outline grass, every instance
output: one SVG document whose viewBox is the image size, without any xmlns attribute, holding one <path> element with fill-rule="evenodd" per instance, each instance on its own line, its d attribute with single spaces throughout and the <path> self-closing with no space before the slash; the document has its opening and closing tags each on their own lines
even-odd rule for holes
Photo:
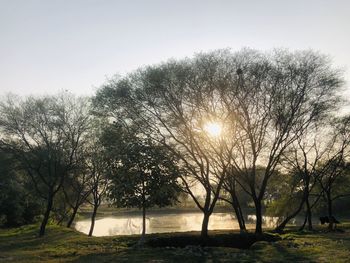
<svg viewBox="0 0 350 263">
<path fill-rule="evenodd" d="M 291 227 L 287 233 L 281 235 L 281 240 L 273 242 L 260 241 L 252 245 L 250 249 L 241 249 L 225 247 L 204 247 L 188 246 L 184 248 L 167 247 L 157 248 L 146 246 L 142 248 L 137 248 L 133 246 L 138 240 L 139 236 L 99 237 L 88 237 L 71 229 L 52 225 L 48 227 L 46 236 L 37 238 L 38 226 L 32 225 L 9 229 L 0 229 L 0 262 L 349 262 L 350 256 L 350 223 L 345 223 L 340 226 L 346 231 L 342 233 L 338 232 L 332 233 L 320 228 L 315 232 L 298 232 Z M 199 233 L 192 232 L 190 233 L 173 233 L 148 235 L 147 239 L 166 238 L 199 235 Z M 238 235 L 231 231 L 211 231 L 210 236 L 218 238 L 223 235 Z"/>
</svg>

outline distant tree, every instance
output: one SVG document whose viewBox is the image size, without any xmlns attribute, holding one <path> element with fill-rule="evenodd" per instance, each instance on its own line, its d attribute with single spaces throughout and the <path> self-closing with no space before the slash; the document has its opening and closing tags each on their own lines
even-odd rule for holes
<svg viewBox="0 0 350 263">
<path fill-rule="evenodd" d="M 286 224 L 300 212 L 305 205 L 306 212 L 305 221 L 301 228 L 302 230 L 307 222 L 308 224 L 308 229 L 312 231 L 312 223 L 311 212 L 313 207 L 318 203 L 323 195 L 327 199 L 327 191 L 329 188 L 325 186 L 333 183 L 338 176 L 340 177 L 346 173 L 345 160 L 347 153 L 347 149 L 349 145 L 349 140 L 347 130 L 346 117 L 343 124 L 339 121 L 336 123 L 330 119 L 326 119 L 320 123 L 315 127 L 309 127 L 294 143 L 289 146 L 287 150 L 283 155 L 283 166 L 288 170 L 290 175 L 292 175 L 294 183 L 289 184 L 293 187 L 285 187 L 294 190 L 294 194 L 299 195 L 301 191 L 303 195 L 299 198 L 298 205 L 291 211 L 289 209 L 287 214 L 280 217 L 284 219 L 276 228 L 277 231 L 282 231 Z M 328 216 L 333 216 L 331 211 Z"/>
<path fill-rule="evenodd" d="M 340 118 L 333 123 L 333 136 L 330 136 L 329 140 L 332 146 L 330 150 L 327 154 L 327 158 L 320 167 L 321 176 L 317 178 L 327 205 L 328 215 L 330 220 L 329 225 L 330 230 L 333 230 L 334 226 L 333 218 L 333 202 L 338 199 L 350 195 L 350 191 L 348 187 L 349 177 L 349 164 L 348 160 L 350 155 L 350 116 L 346 116 L 341 118 Z"/>
<path fill-rule="evenodd" d="M 71 209 L 66 199 L 62 187 L 61 189 L 55 196 L 53 203 L 52 212 L 51 210 L 50 216 L 54 222 L 58 225 L 62 225 L 65 221 L 69 220 L 70 213 Z"/>
<path fill-rule="evenodd" d="M 89 130 L 89 116 L 87 108 L 89 105 L 87 101 L 82 99 L 70 98 L 67 93 L 56 96 L 48 96 L 40 98 L 36 98 L 30 97 L 24 100 L 17 98 L 10 98 L 0 103 L 0 128 L 2 135 L 0 142 L 1 147 L 12 154 L 17 159 L 21 165 L 21 169 L 29 176 L 32 181 L 33 189 L 40 197 L 46 201 L 46 210 L 40 228 L 39 235 L 43 236 L 52 209 L 55 196 L 61 189 L 65 180 L 69 174 L 74 168 L 77 162 L 76 155 L 77 151 L 81 147 L 84 136 Z"/>
<path fill-rule="evenodd" d="M 0 149 L 0 225 L 11 227 L 32 223 L 34 222 L 36 217 L 40 215 L 42 211 L 42 203 L 37 200 L 37 196 L 32 191 L 32 186 L 30 181 L 18 167 L 18 163 L 16 159 L 14 159 L 12 155 Z"/>
<path fill-rule="evenodd" d="M 223 200 L 231 205 L 235 212 L 237 221 L 238 221 L 239 227 L 242 232 L 246 231 L 245 221 L 243 212 L 239 199 L 240 194 L 238 192 L 242 192 L 241 188 L 238 183 L 237 180 L 237 174 L 235 174 L 235 170 L 231 166 L 229 170 L 228 168 L 227 176 L 226 176 L 224 181 L 223 186 L 224 193 L 220 195 L 219 199 Z M 228 193 L 228 197 L 223 194 Z"/>
<path fill-rule="evenodd" d="M 65 202 L 69 205 L 70 215 L 67 223 L 67 227 L 71 227 L 80 206 L 85 203 L 90 195 L 92 190 L 90 181 L 92 180 L 91 175 L 82 165 L 78 165 L 80 166 L 79 170 L 74 171 L 72 175 L 68 177 L 64 184 L 62 189 L 65 197 Z"/>
<path fill-rule="evenodd" d="M 150 140 L 129 136 L 123 136 L 119 128 L 119 145 L 116 149 L 111 141 L 110 144 L 110 155 L 114 157 L 114 165 L 110 176 L 111 182 L 109 189 L 109 198 L 119 207 L 133 207 L 142 209 L 142 235 L 140 241 L 142 244 L 146 231 L 146 209 L 152 207 L 157 206 L 161 207 L 174 204 L 177 200 L 180 189 L 178 181 L 179 172 L 175 164 L 176 160 L 169 151 L 163 145 L 153 145 Z"/>
<path fill-rule="evenodd" d="M 97 212 L 102 202 L 106 197 L 106 196 L 110 181 L 108 178 L 111 168 L 110 161 L 105 149 L 101 141 L 102 132 L 105 125 L 103 119 L 93 118 L 93 125 L 88 138 L 88 144 L 86 144 L 83 150 L 83 163 L 81 172 L 83 175 L 84 180 L 86 180 L 86 186 L 84 186 L 85 191 L 81 192 L 81 194 L 89 194 L 86 201 L 92 205 L 93 209 L 91 216 L 91 222 L 90 229 L 88 235 L 92 236 L 94 229 Z"/>
<path fill-rule="evenodd" d="M 317 183 L 317 178 L 321 176 L 321 173 L 319 167 L 329 151 L 332 150 L 332 144 L 325 139 L 329 133 L 329 127 L 326 121 L 319 124 L 323 127 L 321 128 L 310 126 L 306 129 L 302 135 L 289 146 L 283 155 L 283 164 L 282 164 L 293 177 L 293 181 L 297 183 L 296 193 L 302 191 L 302 197 L 300 200 L 300 205 L 292 212 L 287 215 L 282 222 L 276 229 L 281 232 L 289 220 L 297 215 L 305 205 L 306 210 L 304 223 L 301 228 L 302 230 L 307 222 L 309 231 L 313 229 L 312 222 L 312 209 L 315 205 L 321 196 L 321 193 L 318 193 L 316 198 L 311 194 Z M 293 188 L 296 186 L 292 183 Z"/>
<path fill-rule="evenodd" d="M 348 208 L 344 209 L 340 206 L 337 205 L 344 203 L 349 205 L 350 189 L 350 163 L 345 164 L 337 169 L 343 169 L 342 172 L 338 174 L 336 180 L 335 179 L 330 188 L 326 188 L 323 195 L 324 199 L 323 200 L 326 205 L 327 209 L 328 217 L 332 218 L 333 216 L 338 217 L 343 214 L 347 214 Z M 334 229 L 334 222 L 330 222 L 329 229 Z"/>
<path fill-rule="evenodd" d="M 101 142 L 101 133 L 106 124 L 104 118 L 92 118 L 89 132 L 84 138 L 84 144 L 76 154 L 78 162 L 75 168 L 65 182 L 62 189 L 65 197 L 65 202 L 69 205 L 70 216 L 67 223 L 67 227 L 71 227 L 80 206 L 85 203 L 89 203 L 93 206 L 92 219 L 91 217 L 92 224 L 89 232 L 91 232 L 90 236 L 92 235 L 95 223 L 95 219 L 97 211 L 102 201 L 105 197 L 108 184 L 107 175 L 109 167 L 109 163 L 103 146 Z"/>
<path fill-rule="evenodd" d="M 275 231 L 278 232 L 282 232 L 288 222 L 293 218 L 299 214 L 302 209 L 304 205 L 303 190 L 300 186 L 300 177 L 295 175 L 292 171 L 286 171 L 278 176 L 272 177 L 268 184 L 267 191 L 269 198 L 268 202 L 266 205 L 266 211 L 268 215 L 278 217 L 278 221 L 276 222 Z"/>
</svg>

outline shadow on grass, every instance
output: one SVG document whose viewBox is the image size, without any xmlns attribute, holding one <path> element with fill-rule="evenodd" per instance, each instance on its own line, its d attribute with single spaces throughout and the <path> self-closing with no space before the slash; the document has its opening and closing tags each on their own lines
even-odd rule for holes
<svg viewBox="0 0 350 263">
<path fill-rule="evenodd" d="M 46 235 L 42 237 L 38 237 L 37 232 L 35 227 L 28 227 L 22 230 L 17 231 L 13 231 L 13 236 L 11 232 L 11 234 L 7 236 L 0 236 L 0 250 L 4 251 L 8 251 L 22 249 L 30 249 L 32 250 L 40 247 L 46 244 L 54 244 L 62 242 L 62 240 L 66 240 L 71 239 L 74 234 L 74 231 L 67 229 L 68 230 L 61 229 L 58 231 L 54 229 L 48 229 Z"/>
<path fill-rule="evenodd" d="M 168 237 L 159 237 L 151 238 L 146 241 L 146 245 L 152 247 L 178 247 L 183 248 L 187 246 L 194 246 L 217 247 L 227 247 L 243 249 L 247 249 L 253 244 L 258 241 L 262 241 L 273 242 L 281 239 L 279 236 L 266 233 L 260 235 L 256 235 L 252 233 L 232 233 L 230 234 L 217 234 L 204 239 L 197 235 L 180 235 Z"/>
<path fill-rule="evenodd" d="M 71 229 L 55 226 L 48 227 L 46 236 L 37 238 L 38 226 L 34 225 L 13 229 L 0 229 L 0 261 L 33 262 L 43 261 L 52 262 L 238 262 L 310 262 L 327 261 L 348 262 L 350 242 L 350 232 L 348 228 L 346 233 L 306 232 L 289 231 L 280 236 L 267 233 L 261 236 L 257 236 L 252 233 L 240 234 L 236 232 L 213 231 L 207 240 L 201 240 L 199 232 L 156 234 L 147 235 L 146 243 L 143 248 L 133 248 L 141 236 L 95 237 L 90 238 Z M 251 249 L 240 249 L 249 247 Z"/>
<path fill-rule="evenodd" d="M 185 263 L 206 262 L 206 257 L 203 255 L 197 255 L 184 254 L 183 251 L 175 250 L 168 251 L 163 249 L 155 248 L 150 248 L 136 249 L 130 248 L 120 252 L 113 252 L 97 254 L 93 254 L 83 255 L 69 262 L 89 262 L 93 263 L 98 262 L 178 262 Z"/>
<path fill-rule="evenodd" d="M 295 248 L 287 248 L 284 246 L 277 243 L 278 244 L 274 244 L 272 249 L 276 250 L 274 255 L 272 252 L 269 256 L 270 256 L 272 261 L 289 262 L 319 262 L 316 260 L 312 260 L 312 258 L 308 255 Z M 264 253 L 260 253 L 255 255 L 255 260 L 265 262 L 269 261 L 270 260 L 266 260 L 267 255 L 264 255 Z M 268 253 L 268 250 L 263 252 Z"/>
</svg>

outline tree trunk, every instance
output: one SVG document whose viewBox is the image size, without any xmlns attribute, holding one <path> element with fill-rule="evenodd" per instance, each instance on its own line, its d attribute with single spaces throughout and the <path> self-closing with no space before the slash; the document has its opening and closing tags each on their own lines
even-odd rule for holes
<svg viewBox="0 0 350 263">
<path fill-rule="evenodd" d="M 143 206 L 142 211 L 143 218 L 142 225 L 142 237 L 144 237 L 146 233 L 146 210 L 145 206 Z"/>
<path fill-rule="evenodd" d="M 206 238 L 208 237 L 208 230 L 209 218 L 211 214 L 207 212 L 204 212 L 204 217 L 202 223 L 201 233 L 201 237 L 205 239 Z"/>
<path fill-rule="evenodd" d="M 302 225 L 299 229 L 299 231 L 303 231 L 308 220 L 308 215 L 309 214 L 305 213 L 304 221 Z"/>
<path fill-rule="evenodd" d="M 300 227 L 299 231 L 303 230 L 306 223 L 309 219 L 310 217 L 310 221 L 311 221 L 311 208 L 309 202 L 309 180 L 306 180 L 305 184 L 304 182 L 304 191 L 302 200 L 297 210 L 293 213 L 285 218 L 275 229 L 275 231 L 279 233 L 282 232 L 288 222 L 293 218 L 299 214 L 303 207 L 305 202 L 307 202 L 307 211 L 303 225 Z M 311 230 L 312 228 L 312 222 L 310 222 L 309 223 L 309 229 L 311 225 Z M 310 210 L 310 213 L 307 212 L 309 212 Z"/>
<path fill-rule="evenodd" d="M 91 224 L 88 236 L 92 236 L 92 235 L 94 228 L 95 223 L 95 219 L 97 212 L 98 206 L 99 205 L 95 204 L 94 205 L 93 213 L 91 219 Z"/>
<path fill-rule="evenodd" d="M 71 216 L 67 224 L 67 227 L 70 228 L 74 220 L 78 210 L 79 206 L 76 205 L 73 209 L 72 215 Z"/>
<path fill-rule="evenodd" d="M 257 198 L 254 198 L 254 201 L 256 213 L 256 221 L 255 234 L 262 234 L 262 211 L 261 200 Z"/>
<path fill-rule="evenodd" d="M 303 207 L 305 200 L 304 198 L 303 198 L 297 210 L 292 213 L 292 214 L 288 216 L 275 228 L 275 232 L 281 233 L 284 229 L 287 223 L 293 218 L 299 214 Z"/>
<path fill-rule="evenodd" d="M 144 245 L 146 230 L 146 209 L 145 205 L 143 205 L 142 210 L 142 232 L 141 237 L 137 244 L 137 246 L 142 247 Z"/>
<path fill-rule="evenodd" d="M 313 230 L 312 221 L 312 214 L 310 205 L 309 201 L 309 198 L 307 198 L 306 201 L 306 206 L 307 212 L 306 210 L 307 218 L 308 226 L 308 230 L 312 231 Z"/>
<path fill-rule="evenodd" d="M 236 194 L 236 179 L 234 175 L 232 183 L 230 184 L 230 188 L 231 188 L 229 192 L 231 196 L 232 203 L 230 204 L 232 205 L 235 212 L 240 229 L 240 232 L 246 232 L 246 229 L 244 217 L 242 212 L 240 204 L 238 198 Z"/>
<path fill-rule="evenodd" d="M 45 234 L 46 226 L 47 225 L 51 210 L 52 210 L 53 202 L 53 196 L 51 193 L 48 197 L 47 203 L 47 207 L 44 216 L 43 221 L 42 221 L 39 233 L 39 237 L 41 237 Z"/>
<path fill-rule="evenodd" d="M 327 200 L 328 215 L 329 221 L 329 230 L 334 230 L 333 214 L 332 209 L 332 202 L 331 195 L 330 191 L 328 191 L 326 192 Z"/>
<path fill-rule="evenodd" d="M 235 212 L 236 216 L 240 229 L 241 232 L 246 232 L 246 229 L 244 217 L 240 206 L 238 202 L 237 204 L 233 199 L 232 206 Z"/>
</svg>

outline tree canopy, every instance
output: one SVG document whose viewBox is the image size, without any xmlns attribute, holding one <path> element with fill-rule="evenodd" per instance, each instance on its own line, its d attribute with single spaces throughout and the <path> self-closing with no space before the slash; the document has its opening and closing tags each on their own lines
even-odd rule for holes
<svg viewBox="0 0 350 263">
<path fill-rule="evenodd" d="M 265 53 L 248 49 L 233 53 L 225 50 L 197 54 L 193 59 L 173 60 L 158 65 L 145 67 L 122 78 L 112 80 L 98 91 L 94 102 L 101 112 L 114 119 L 135 125 L 145 136 L 171 150 L 179 159 L 179 166 L 186 171 L 181 177 L 186 189 L 204 215 L 202 235 L 206 236 L 209 217 L 213 211 L 225 178 L 230 176 L 228 171 L 233 169 L 238 176 L 236 181 L 251 197 L 255 205 L 257 218 L 256 232 L 261 234 L 262 216 L 262 203 L 268 182 L 277 169 L 282 155 L 288 146 L 300 137 L 308 126 L 331 112 L 339 100 L 337 92 L 343 84 L 340 72 L 332 68 L 329 60 L 324 56 L 312 51 L 291 52 L 284 50 L 276 50 L 270 53 Z M 220 123 L 222 130 L 220 136 L 212 136 L 204 129 L 208 122 Z M 192 189 L 193 183 L 201 185 L 205 194 L 204 203 L 197 199 Z M 258 166 L 265 166 L 264 174 L 258 178 L 257 173 Z"/>
</svg>

